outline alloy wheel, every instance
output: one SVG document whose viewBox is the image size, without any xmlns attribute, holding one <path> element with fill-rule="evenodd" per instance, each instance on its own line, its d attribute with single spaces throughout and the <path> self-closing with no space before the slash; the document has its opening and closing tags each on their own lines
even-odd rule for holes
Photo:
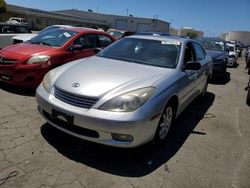
<svg viewBox="0 0 250 188">
<path fill-rule="evenodd" d="M 173 110 L 171 106 L 168 106 L 165 110 L 163 114 L 162 115 L 161 121 L 159 125 L 159 136 L 160 140 L 164 140 L 167 135 L 171 125 L 173 117 Z"/>
</svg>

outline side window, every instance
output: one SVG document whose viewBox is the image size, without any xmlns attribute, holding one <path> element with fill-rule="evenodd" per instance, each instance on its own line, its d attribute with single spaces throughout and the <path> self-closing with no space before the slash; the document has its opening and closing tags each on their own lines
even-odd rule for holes
<svg viewBox="0 0 250 188">
<path fill-rule="evenodd" d="M 184 57 L 184 61 L 185 65 L 188 61 L 195 61 L 195 56 L 193 47 L 191 43 L 189 43 L 186 45 Z"/>
<path fill-rule="evenodd" d="M 100 47 L 105 47 L 111 44 L 112 42 L 112 41 L 109 37 L 102 35 L 98 35 Z"/>
<path fill-rule="evenodd" d="M 86 35 L 81 36 L 74 41 L 74 44 L 78 44 L 82 46 L 83 46 L 84 49 L 89 49 L 97 47 L 97 39 L 96 35 L 90 34 Z"/>
<path fill-rule="evenodd" d="M 205 59 L 205 56 L 206 54 L 202 47 L 197 43 L 193 43 L 194 48 L 196 57 L 196 60 L 200 61 L 201 60 Z"/>
<path fill-rule="evenodd" d="M 21 27 L 19 26 L 17 27 L 16 28 L 16 33 L 30 33 L 28 29 L 26 27 L 22 27 L 21 25 Z"/>
<path fill-rule="evenodd" d="M 1 33 L 14 33 L 14 29 L 13 26 L 7 26 L 9 25 L 5 26 L 2 26 Z"/>
</svg>

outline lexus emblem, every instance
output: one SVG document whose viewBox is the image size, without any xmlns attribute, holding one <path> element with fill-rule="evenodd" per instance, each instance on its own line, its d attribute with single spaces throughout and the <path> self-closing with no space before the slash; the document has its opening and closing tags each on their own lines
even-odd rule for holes
<svg viewBox="0 0 250 188">
<path fill-rule="evenodd" d="M 78 83 L 74 83 L 73 82 L 72 87 L 76 88 L 80 86 L 80 84 Z"/>
</svg>

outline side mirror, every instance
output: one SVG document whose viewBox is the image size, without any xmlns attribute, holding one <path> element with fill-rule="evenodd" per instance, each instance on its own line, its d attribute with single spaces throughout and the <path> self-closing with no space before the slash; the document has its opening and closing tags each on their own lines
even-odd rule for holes
<svg viewBox="0 0 250 188">
<path fill-rule="evenodd" d="M 199 62 L 195 61 L 188 61 L 184 67 L 183 71 L 184 70 L 199 70 L 201 68 L 201 64 Z"/>
<path fill-rule="evenodd" d="M 73 52 L 75 51 L 79 51 L 83 49 L 83 46 L 78 44 L 75 44 L 73 45 L 68 49 Z"/>
<path fill-rule="evenodd" d="M 100 52 L 101 50 L 102 52 L 102 48 L 95 48 L 93 52 L 96 54 Z"/>
</svg>

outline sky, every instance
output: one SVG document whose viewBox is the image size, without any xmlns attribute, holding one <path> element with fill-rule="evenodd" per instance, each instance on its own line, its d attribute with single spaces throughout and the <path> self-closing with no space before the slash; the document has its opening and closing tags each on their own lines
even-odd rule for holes
<svg viewBox="0 0 250 188">
<path fill-rule="evenodd" d="M 33 8 L 49 11 L 71 9 L 85 10 L 91 9 L 95 12 L 107 14 L 124 15 L 124 16 L 132 14 L 133 16 L 151 18 L 158 17 L 158 19 L 169 22 L 171 27 L 178 29 L 181 27 L 191 27 L 196 30 L 200 30 L 204 32 L 205 36 L 219 36 L 222 32 L 235 31 L 250 31 L 250 0 L 176 0 L 104 0 L 42 0 L 38 1 L 34 0 L 4 0 L 9 4 L 11 4 Z"/>
</svg>

